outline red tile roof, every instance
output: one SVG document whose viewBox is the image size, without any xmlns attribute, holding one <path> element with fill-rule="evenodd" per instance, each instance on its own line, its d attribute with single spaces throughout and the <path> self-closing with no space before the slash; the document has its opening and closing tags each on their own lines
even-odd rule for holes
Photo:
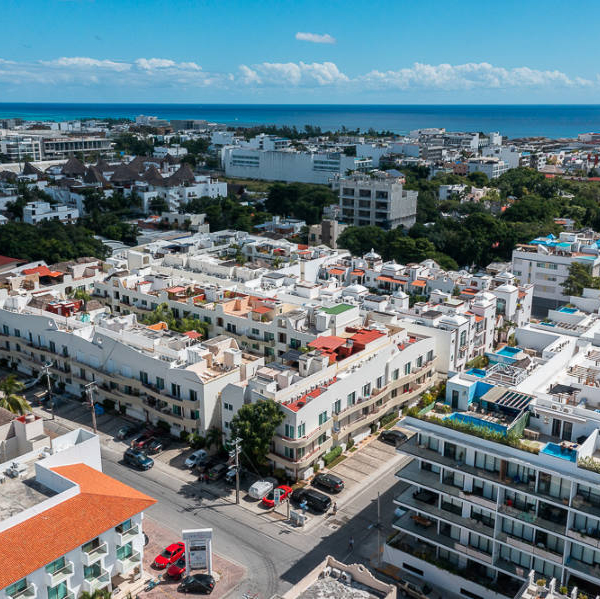
<svg viewBox="0 0 600 599">
<path fill-rule="evenodd" d="M 385 336 L 385 333 L 374 329 L 361 329 L 354 334 L 351 338 L 357 344 L 366 346 L 366 345 L 379 338 Z"/>
<path fill-rule="evenodd" d="M 336 275 L 344 275 L 346 271 L 344 269 L 338 268 L 333 268 L 329 270 L 329 274 Z"/>
<path fill-rule="evenodd" d="M 184 335 L 190 338 L 191 339 L 197 339 L 202 337 L 202 336 L 199 332 L 192 330 L 184 333 Z"/>
<path fill-rule="evenodd" d="M 5 256 L 0 256 L 0 266 L 11 264 L 15 263 L 24 262 L 24 260 L 22 260 Z"/>
<path fill-rule="evenodd" d="M 406 281 L 402 280 L 397 280 L 391 277 L 381 275 L 376 278 L 377 281 L 389 282 L 392 283 L 401 284 L 405 284 Z"/>
<path fill-rule="evenodd" d="M 334 351 L 341 346 L 345 344 L 345 339 L 340 337 L 334 336 L 319 336 L 314 340 L 307 344 L 311 348 L 329 351 Z"/>
<path fill-rule="evenodd" d="M 55 278 L 59 277 L 63 275 L 63 273 L 59 271 L 50 271 L 47 266 L 39 266 L 34 268 L 28 269 L 24 269 L 22 272 L 23 274 L 28 275 L 37 274 L 42 277 L 46 276 L 50 277 Z"/>
<path fill-rule="evenodd" d="M 0 533 L 0 547 L 10 547 L 11 551 L 3 551 L 0 573 L 0 589 L 5 587 L 27 576 L 51 562 L 146 509 L 156 503 L 154 499 L 84 464 L 75 464 L 67 466 L 55 467 L 53 471 L 79 485 L 80 493 Z"/>
<path fill-rule="evenodd" d="M 365 271 L 364 270 L 356 269 L 352 271 L 351 270 L 351 275 L 360 276 L 364 275 L 365 273 Z"/>
<path fill-rule="evenodd" d="M 165 290 L 169 293 L 180 293 L 184 291 L 185 291 L 185 287 L 181 286 L 174 286 L 169 288 L 168 288 Z"/>
<path fill-rule="evenodd" d="M 271 311 L 273 309 L 269 307 L 264 305 L 260 305 L 253 308 L 252 307 L 252 312 L 260 314 L 265 314 Z"/>
<path fill-rule="evenodd" d="M 425 287 L 426 285 L 426 281 L 420 280 L 416 280 L 412 282 L 411 283 L 412 286 L 421 287 Z"/>
</svg>

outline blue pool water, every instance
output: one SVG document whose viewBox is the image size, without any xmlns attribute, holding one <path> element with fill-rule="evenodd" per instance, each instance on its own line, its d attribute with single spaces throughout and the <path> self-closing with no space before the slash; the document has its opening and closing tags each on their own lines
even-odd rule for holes
<svg viewBox="0 0 600 599">
<path fill-rule="evenodd" d="M 522 351 L 519 347 L 515 347 L 506 346 L 500 350 L 496 352 L 499 356 L 500 355 L 508 357 L 514 357 L 514 356 Z"/>
<path fill-rule="evenodd" d="M 481 419 L 467 414 L 457 413 L 452 413 L 447 419 L 487 429 L 492 432 L 506 434 L 507 430 L 506 426 L 498 423 L 481 420 Z"/>
<path fill-rule="evenodd" d="M 486 371 L 482 369 L 474 368 L 472 368 L 467 371 L 467 374 L 473 375 L 478 377 L 483 379 L 486 375 Z"/>
<path fill-rule="evenodd" d="M 564 313 L 572 314 L 577 312 L 577 308 L 562 307 L 557 311 Z"/>
<path fill-rule="evenodd" d="M 555 443 L 547 443 L 541 451 L 543 453 L 559 458 L 575 462 L 577 461 L 577 455 L 576 451 L 569 449 L 564 449 L 559 445 Z"/>
</svg>

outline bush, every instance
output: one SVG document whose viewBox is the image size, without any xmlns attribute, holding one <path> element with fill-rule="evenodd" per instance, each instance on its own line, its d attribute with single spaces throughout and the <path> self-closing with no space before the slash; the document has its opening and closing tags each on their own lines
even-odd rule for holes
<svg viewBox="0 0 600 599">
<path fill-rule="evenodd" d="M 320 470 L 319 465 L 316 461 L 315 464 L 313 466 L 313 471 L 315 474 Z"/>
<path fill-rule="evenodd" d="M 354 439 L 351 436 L 348 440 L 346 447 L 346 449 L 349 449 L 353 447 L 355 443 Z"/>
<path fill-rule="evenodd" d="M 324 455 L 322 458 L 326 466 L 328 465 L 339 456 L 340 456 L 342 452 L 342 448 L 339 446 L 337 446 Z"/>
<path fill-rule="evenodd" d="M 206 444 L 205 438 L 197 433 L 189 433 L 187 441 L 190 447 L 195 450 L 204 448 Z"/>
<path fill-rule="evenodd" d="M 565 595 L 569 594 L 568 593 L 568 588 L 565 586 L 561 586 L 559 590 L 560 594 Z"/>
<path fill-rule="evenodd" d="M 156 428 L 161 432 L 165 434 L 170 434 L 171 427 L 169 423 L 165 421 L 161 420 L 160 419 L 157 423 Z"/>
<path fill-rule="evenodd" d="M 186 443 L 188 442 L 188 438 L 190 435 L 191 434 L 185 431 L 181 431 L 179 437 L 180 441 Z"/>
<path fill-rule="evenodd" d="M 279 482 L 283 481 L 287 479 L 286 470 L 282 468 L 278 468 L 273 471 L 273 475 Z"/>
<path fill-rule="evenodd" d="M 392 413 L 384 415 L 380 420 L 380 426 L 382 427 L 388 424 L 397 418 L 398 416 L 396 412 L 392 412 Z"/>
</svg>

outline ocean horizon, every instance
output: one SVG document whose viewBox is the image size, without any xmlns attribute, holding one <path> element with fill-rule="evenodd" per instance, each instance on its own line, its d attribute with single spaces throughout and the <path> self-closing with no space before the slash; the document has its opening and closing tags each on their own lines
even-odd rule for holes
<svg viewBox="0 0 600 599">
<path fill-rule="evenodd" d="M 451 131 L 498 131 L 508 138 L 539 136 L 554 138 L 575 137 L 580 133 L 600 130 L 600 105 L 591 104 L 559 105 L 546 104 L 502 105 L 410 105 L 320 104 L 207 104 L 141 103 L 65 103 L 14 102 L 0 104 L 0 119 L 13 118 L 60 121 L 90 118 L 134 118 L 141 114 L 156 116 L 163 119 L 201 119 L 233 126 L 278 125 L 295 126 L 301 130 L 306 125 L 321 127 L 322 131 L 346 129 L 366 131 L 372 128 L 377 131 L 390 131 L 396 134 L 405 134 L 417 128 L 443 127 Z"/>
</svg>

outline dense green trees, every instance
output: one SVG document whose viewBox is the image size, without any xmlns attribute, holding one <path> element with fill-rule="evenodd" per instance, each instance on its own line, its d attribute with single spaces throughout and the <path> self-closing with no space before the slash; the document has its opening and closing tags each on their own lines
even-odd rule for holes
<svg viewBox="0 0 600 599">
<path fill-rule="evenodd" d="M 141 138 L 131 133 L 123 133 L 115 138 L 115 150 L 119 153 L 124 152 L 122 153 L 140 156 L 153 155 L 154 145 L 151 137 L 145 138 Z"/>
<path fill-rule="evenodd" d="M 4 255 L 29 261 L 44 260 L 49 264 L 86 256 L 92 256 L 103 258 L 107 256 L 107 248 L 99 241 L 93 237 L 93 232 L 81 225 L 67 225 L 57 221 L 45 221 L 36 226 L 20 222 L 10 222 L 0 228 L 0 246 Z"/>
<path fill-rule="evenodd" d="M 596 277 L 592 276 L 590 267 L 586 264 L 582 263 L 574 262 L 569 266 L 569 275 L 561 285 L 562 285 L 565 294 L 573 296 L 581 296 L 584 288 L 600 289 L 600 277 Z"/>
<path fill-rule="evenodd" d="M 271 217 L 271 215 L 262 211 L 255 207 L 245 205 L 232 198 L 218 198 L 202 197 L 190 200 L 184 207 L 184 211 L 196 214 L 204 213 L 212 231 L 217 231 L 225 229 L 236 229 L 251 232 L 255 225 L 263 223 Z"/>
<path fill-rule="evenodd" d="M 136 243 L 137 235 L 137 226 L 125 221 L 141 214 L 141 200 L 137 194 L 133 193 L 126 196 L 121 191 L 116 191 L 109 195 L 97 190 L 83 190 L 86 215 L 80 219 L 83 224 L 97 234 L 110 239 L 124 242 L 132 245 Z"/>
<path fill-rule="evenodd" d="M 176 331 L 182 333 L 190 331 L 195 331 L 199 333 L 206 339 L 208 331 L 208 325 L 204 322 L 189 316 L 184 316 L 178 319 L 165 302 L 158 306 L 149 314 L 139 317 L 141 324 L 152 325 L 161 322 L 165 322 L 170 330 Z"/>
<path fill-rule="evenodd" d="M 284 421 L 284 415 L 278 404 L 271 400 L 261 400 L 255 403 L 243 405 L 232 419 L 230 426 L 232 438 L 240 437 L 241 441 L 242 453 L 242 462 L 250 460 L 255 465 L 265 464 L 267 455 L 269 453 L 273 436 L 277 428 Z"/>
<path fill-rule="evenodd" d="M 325 186 L 296 183 L 288 184 L 276 183 L 270 189 L 264 208 L 270 213 L 304 220 L 309 224 L 315 224 L 321 221 L 324 207 L 338 202 L 338 195 Z"/>
</svg>

